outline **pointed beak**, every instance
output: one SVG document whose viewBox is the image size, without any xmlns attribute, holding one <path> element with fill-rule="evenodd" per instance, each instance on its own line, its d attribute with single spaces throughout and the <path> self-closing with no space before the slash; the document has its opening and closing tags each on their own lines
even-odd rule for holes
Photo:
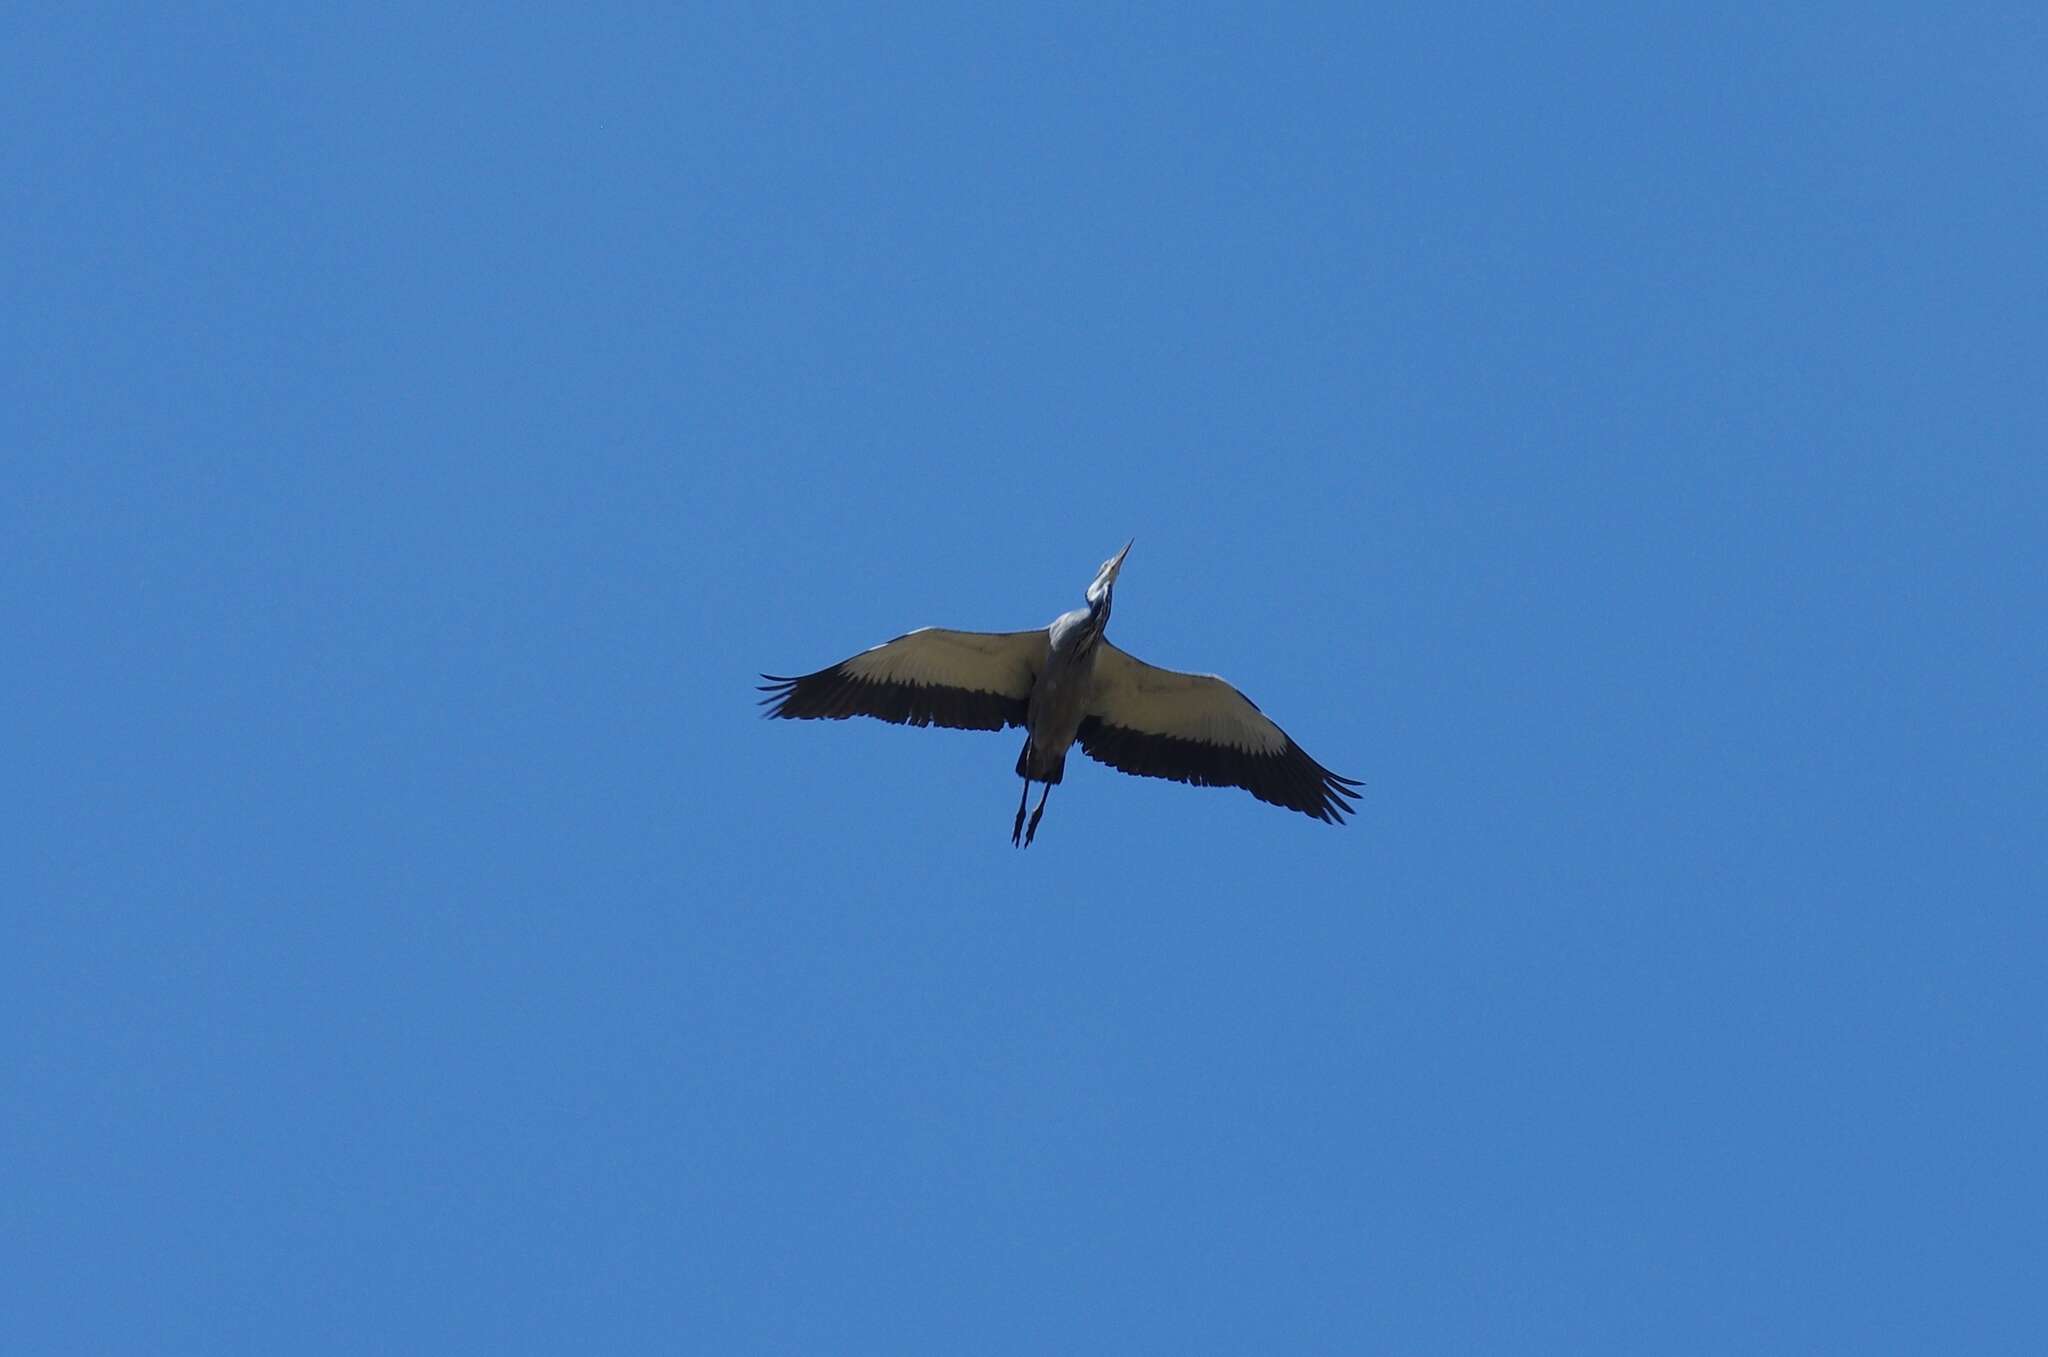
<svg viewBox="0 0 2048 1357">
<path fill-rule="evenodd" d="M 1108 596 L 1116 580 L 1122 564 L 1136 539 L 1132 539 L 1116 556 L 1104 562 L 1097 575 L 1086 591 L 1086 597 L 1091 609 Z"/>
</svg>

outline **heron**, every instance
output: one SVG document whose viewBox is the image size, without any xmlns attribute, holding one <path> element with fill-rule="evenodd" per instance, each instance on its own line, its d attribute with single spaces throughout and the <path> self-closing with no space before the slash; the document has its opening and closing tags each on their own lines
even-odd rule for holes
<svg viewBox="0 0 2048 1357">
<path fill-rule="evenodd" d="M 1105 639 L 1115 584 L 1135 539 L 1100 566 L 1080 608 L 1063 613 L 1044 629 L 993 634 L 928 627 L 907 633 L 819 671 L 796 677 L 763 674 L 761 704 L 770 718 L 839 720 L 861 715 L 899 724 L 979 730 L 1024 726 L 1026 735 L 1015 769 L 1024 783 L 1013 827 L 1012 845 L 1031 845 L 1052 787 L 1062 782 L 1067 753 L 1076 742 L 1089 757 L 1123 772 L 1196 785 L 1242 787 L 1261 801 L 1341 825 L 1363 783 L 1324 768 L 1237 689 L 1219 677 L 1160 669 L 1127 653 Z M 1041 784 L 1040 801 L 1026 823 L 1025 812 L 1033 782 Z"/>
</svg>

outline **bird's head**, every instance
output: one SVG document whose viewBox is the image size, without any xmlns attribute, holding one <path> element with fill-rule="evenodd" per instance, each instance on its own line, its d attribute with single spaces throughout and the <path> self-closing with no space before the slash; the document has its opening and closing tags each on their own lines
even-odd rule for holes
<svg viewBox="0 0 2048 1357">
<path fill-rule="evenodd" d="M 1099 607 L 1107 601 L 1125 558 L 1134 543 L 1133 538 L 1124 548 L 1111 558 L 1103 562 L 1094 581 L 1086 590 L 1086 599 L 1091 608 Z"/>
</svg>

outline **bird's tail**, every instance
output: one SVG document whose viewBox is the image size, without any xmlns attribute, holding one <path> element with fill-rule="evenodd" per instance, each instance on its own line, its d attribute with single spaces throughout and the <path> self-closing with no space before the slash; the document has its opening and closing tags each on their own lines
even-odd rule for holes
<svg viewBox="0 0 2048 1357">
<path fill-rule="evenodd" d="M 1062 781 L 1066 756 L 1064 751 L 1044 774 L 1028 771 L 1031 755 L 1031 746 L 1028 739 L 1020 752 L 1015 771 L 1019 777 L 1045 782 L 1050 785 L 1057 785 Z"/>
</svg>

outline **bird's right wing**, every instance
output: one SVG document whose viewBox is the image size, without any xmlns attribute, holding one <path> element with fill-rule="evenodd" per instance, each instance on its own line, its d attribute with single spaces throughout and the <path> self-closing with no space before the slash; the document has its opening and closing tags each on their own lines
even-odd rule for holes
<svg viewBox="0 0 2048 1357">
<path fill-rule="evenodd" d="M 1048 653 L 1047 631 L 988 633 L 924 628 L 874 647 L 832 667 L 802 677 L 761 676 L 771 681 L 761 687 L 770 717 L 801 719 L 840 719 L 860 715 L 913 726 L 935 725 L 961 729 L 996 730 L 1025 723 L 1028 698 Z"/>
<path fill-rule="evenodd" d="M 1088 756 L 1124 772 L 1200 785 L 1241 787 L 1261 800 L 1335 824 L 1352 811 L 1360 783 L 1325 769 L 1233 686 L 1218 677 L 1167 670 L 1141 661 L 1105 640 L 1099 643 L 1094 671 L 1096 690 L 1076 738 Z"/>
</svg>

